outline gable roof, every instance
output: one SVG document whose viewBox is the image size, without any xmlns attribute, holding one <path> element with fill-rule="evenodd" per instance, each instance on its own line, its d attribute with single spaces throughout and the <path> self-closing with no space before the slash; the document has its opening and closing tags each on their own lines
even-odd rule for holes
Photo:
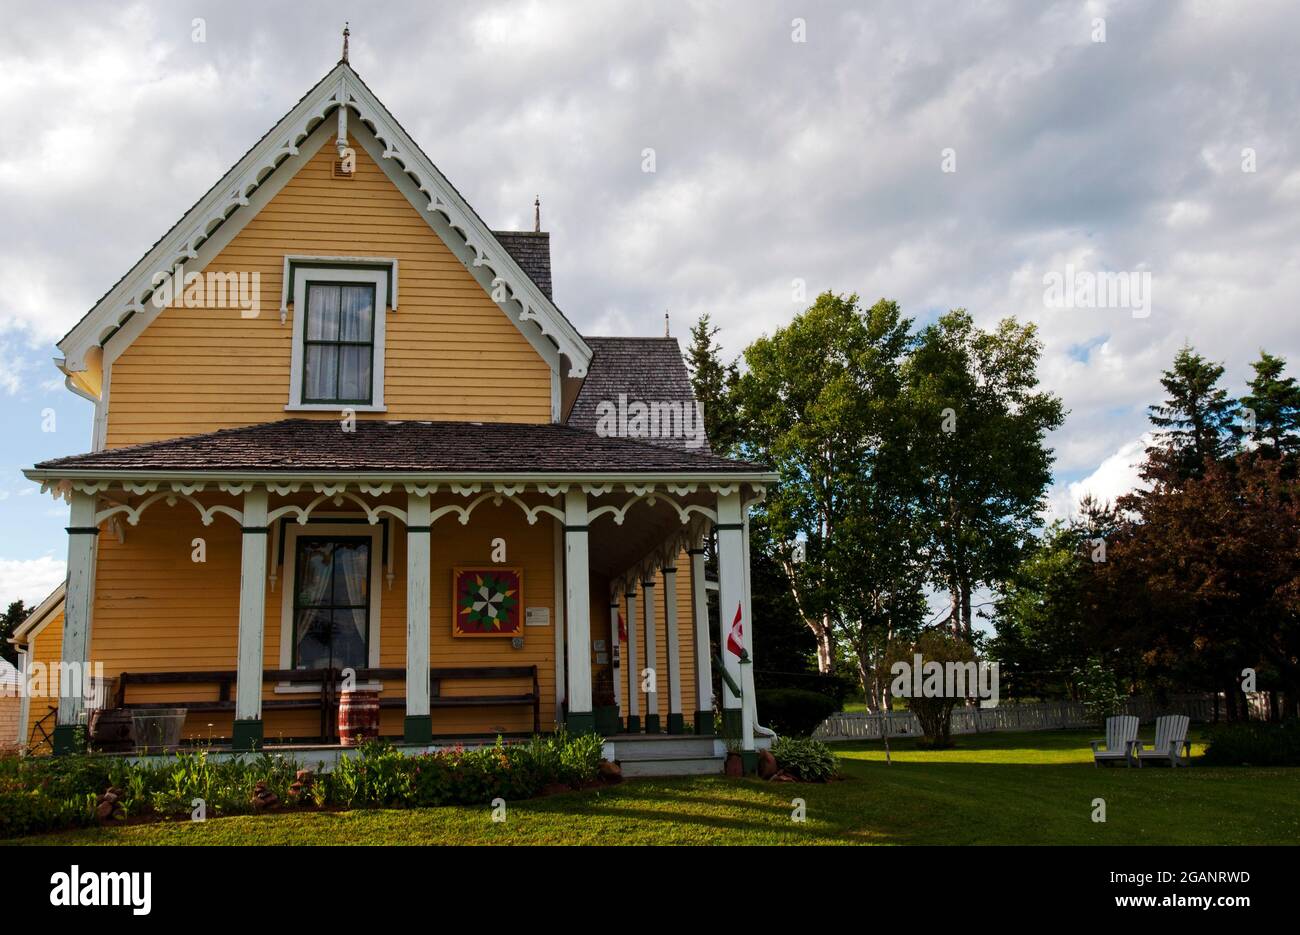
<svg viewBox="0 0 1300 935">
<path fill-rule="evenodd" d="M 603 401 L 617 405 L 621 394 L 629 401 L 678 403 L 694 406 L 695 398 L 678 341 L 671 337 L 587 337 L 593 353 L 587 376 L 580 389 L 566 421 L 568 425 L 592 432 L 596 432 L 599 419 L 598 407 Z M 704 447 L 688 448 L 684 437 L 644 439 L 655 445 L 698 452 L 710 450 L 706 438 Z"/>
<path fill-rule="evenodd" d="M 66 582 L 59 584 L 15 629 L 8 642 L 16 644 L 26 644 L 37 636 L 62 608 L 66 593 Z"/>
<path fill-rule="evenodd" d="M 552 298 L 552 288 L 549 231 L 494 231 L 494 236 L 538 287 L 548 298 Z"/>
<path fill-rule="evenodd" d="M 370 473 L 493 473 L 530 474 L 610 472 L 614 473 L 765 474 L 761 466 L 700 452 L 651 445 L 639 440 L 601 436 L 569 426 L 549 423 L 497 423 L 358 420 L 353 431 L 342 431 L 336 420 L 288 419 L 279 421 L 49 460 L 27 472 L 29 478 L 63 471 L 144 472 L 242 472 L 295 474 L 329 472 Z"/>
<path fill-rule="evenodd" d="M 526 271 L 346 62 L 340 62 L 270 130 L 131 268 L 59 342 L 65 372 L 85 371 L 92 352 L 135 316 L 157 314 L 149 302 L 156 273 L 170 272 L 183 262 L 191 273 L 200 271 L 216 250 L 207 242 L 232 220 L 240 227 L 256 212 L 249 201 L 285 161 L 299 156 L 299 148 L 329 116 L 340 120 L 340 134 L 347 119 L 357 118 L 383 146 L 382 159 L 392 159 L 427 203 L 420 206 L 432 228 L 434 215 L 440 215 L 471 258 L 465 265 L 504 282 L 510 296 L 500 305 L 519 327 L 537 329 L 569 362 L 569 377 L 584 377 L 592 351 L 549 296 L 549 246 L 547 252 L 545 291 L 531 273 L 540 271 L 540 264 L 532 261 L 533 272 Z"/>
</svg>

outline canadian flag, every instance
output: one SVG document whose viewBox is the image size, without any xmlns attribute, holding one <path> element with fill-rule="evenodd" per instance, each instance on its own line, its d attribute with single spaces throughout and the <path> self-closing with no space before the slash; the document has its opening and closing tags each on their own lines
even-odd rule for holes
<svg viewBox="0 0 1300 935">
<path fill-rule="evenodd" d="M 628 634 L 625 620 L 620 612 L 616 612 L 617 620 L 617 625 L 618 639 L 620 643 L 626 643 Z"/>
<path fill-rule="evenodd" d="M 727 649 L 739 658 L 743 658 L 744 653 L 743 642 L 742 611 L 738 602 L 736 614 L 727 637 Z"/>
</svg>

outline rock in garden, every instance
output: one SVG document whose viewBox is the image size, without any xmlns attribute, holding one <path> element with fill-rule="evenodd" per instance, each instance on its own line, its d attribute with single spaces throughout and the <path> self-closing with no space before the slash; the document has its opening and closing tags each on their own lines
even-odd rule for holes
<svg viewBox="0 0 1300 935">
<path fill-rule="evenodd" d="M 125 809 L 121 802 L 122 795 L 121 790 L 115 787 L 110 787 L 98 800 L 95 811 L 96 819 L 102 823 L 125 819 Z"/>
<path fill-rule="evenodd" d="M 757 770 L 759 777 L 763 779 L 771 779 L 778 773 L 779 769 L 775 758 L 771 752 L 767 750 L 758 750 Z"/>
<path fill-rule="evenodd" d="M 314 783 L 314 776 L 312 771 L 307 769 L 297 770 L 294 781 L 289 788 L 289 793 L 292 800 L 299 801 L 306 795 L 311 795 Z"/>
<path fill-rule="evenodd" d="M 259 781 L 255 784 L 252 796 L 252 804 L 255 809 L 263 809 L 273 807 L 279 803 L 278 796 L 268 788 L 264 781 Z"/>
<path fill-rule="evenodd" d="M 623 779 L 621 768 L 618 764 L 610 762 L 606 760 L 602 760 L 599 765 L 598 770 L 599 778 L 604 782 L 611 784 L 620 783 Z"/>
</svg>

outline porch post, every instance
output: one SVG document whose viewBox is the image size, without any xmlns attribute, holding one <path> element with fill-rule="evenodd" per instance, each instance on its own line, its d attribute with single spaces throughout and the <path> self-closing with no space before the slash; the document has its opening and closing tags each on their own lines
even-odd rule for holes
<svg viewBox="0 0 1300 935">
<path fill-rule="evenodd" d="M 618 719 L 622 730 L 621 644 L 620 629 L 620 606 L 616 592 L 611 587 L 609 613 L 611 638 L 610 643 L 610 655 L 615 706 L 618 712 Z"/>
<path fill-rule="evenodd" d="M 748 654 L 739 655 L 728 647 L 739 636 L 743 651 L 743 638 L 739 634 L 749 626 L 749 614 L 745 599 L 743 524 L 739 485 L 734 485 L 728 493 L 719 492 L 718 501 L 720 650 L 726 674 L 737 688 L 745 690 L 746 677 L 741 670 L 749 665 Z M 747 770 L 754 768 L 756 761 L 752 721 L 744 716 L 742 700 L 725 681 L 722 691 L 724 731 L 730 737 L 739 737 Z"/>
<path fill-rule="evenodd" d="M 663 595 L 666 627 L 666 649 L 668 660 L 669 710 L 667 728 L 669 734 L 684 734 L 684 722 L 681 706 L 681 686 L 679 642 L 678 638 L 676 568 L 670 565 L 661 569 L 663 577 L 664 589 Z"/>
<path fill-rule="evenodd" d="M 759 724 L 757 713 L 757 699 L 754 675 L 754 647 L 753 643 L 756 624 L 752 596 L 750 550 L 750 520 L 748 508 L 742 503 L 742 516 L 743 602 L 745 610 L 745 618 L 743 628 L 743 645 L 748 657 L 748 664 L 741 665 L 742 677 L 742 706 L 744 719 L 753 731 Z M 757 766 L 756 752 L 753 765 Z"/>
<path fill-rule="evenodd" d="M 430 705 L 430 572 L 431 550 L 430 495 L 409 492 L 407 508 L 407 580 L 406 693 L 403 738 L 406 743 L 426 744 L 432 741 Z"/>
<path fill-rule="evenodd" d="M 17 649 L 19 681 L 19 713 L 17 742 L 20 755 L 26 755 L 28 742 L 30 735 L 29 721 L 30 717 L 29 669 L 30 661 L 29 655 L 30 643 L 25 646 Z"/>
<path fill-rule="evenodd" d="M 625 591 L 627 642 L 628 702 L 627 732 L 638 734 L 641 730 L 641 719 L 639 713 L 638 673 L 639 667 L 637 648 L 637 634 L 636 593 L 634 580 L 629 582 Z"/>
<path fill-rule="evenodd" d="M 714 734 L 713 713 L 712 664 L 710 656 L 710 641 L 708 604 L 705 577 L 705 554 L 702 535 L 695 538 L 692 548 L 688 551 L 691 561 L 691 587 L 696 675 L 696 708 L 694 716 L 696 734 L 709 735 Z"/>
<path fill-rule="evenodd" d="M 565 593 L 567 680 L 568 685 L 566 726 L 573 733 L 590 733 L 596 731 L 592 702 L 589 559 L 588 552 L 588 513 L 586 493 L 579 487 L 573 487 L 565 493 Z"/>
<path fill-rule="evenodd" d="M 236 704 L 231 746 L 238 750 L 254 750 L 262 745 L 264 734 L 261 712 L 262 700 L 268 533 L 268 491 L 264 488 L 255 488 L 244 493 L 243 507 Z"/>
<path fill-rule="evenodd" d="M 73 492 L 70 514 L 67 579 L 61 661 L 66 664 L 60 676 L 57 720 L 52 742 L 54 754 L 74 753 L 76 730 L 85 718 L 85 703 L 84 690 L 88 683 L 86 667 L 89 663 L 95 567 L 99 531 L 94 520 L 97 502 L 94 494 Z M 65 684 L 71 675 L 73 684 Z"/>
<path fill-rule="evenodd" d="M 642 581 L 643 604 L 645 635 L 645 658 L 644 669 L 648 674 L 647 680 L 645 730 L 647 734 L 660 733 L 661 727 L 658 704 L 657 685 L 656 632 L 655 580 L 651 577 Z"/>
</svg>

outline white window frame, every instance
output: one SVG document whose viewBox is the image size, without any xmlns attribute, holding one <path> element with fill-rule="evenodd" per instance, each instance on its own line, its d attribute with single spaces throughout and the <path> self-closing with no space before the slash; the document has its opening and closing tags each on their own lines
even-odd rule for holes
<svg viewBox="0 0 1300 935">
<path fill-rule="evenodd" d="M 379 524 L 355 523 L 307 523 L 288 522 L 284 529 L 284 553 L 285 559 L 283 571 L 279 668 L 286 670 L 291 669 L 294 634 L 294 621 L 293 598 L 296 586 L 296 545 L 300 535 L 315 537 L 357 537 L 368 536 L 370 540 L 370 617 L 367 630 L 370 635 L 368 668 L 378 668 L 380 659 L 381 625 L 381 600 L 383 576 L 383 527 Z M 296 683 L 280 682 L 273 690 L 279 694 L 318 693 L 322 687 L 319 683 Z M 382 683 L 370 681 L 364 683 L 358 682 L 358 688 L 382 691 Z"/>
<path fill-rule="evenodd" d="M 294 303 L 290 392 L 285 411 L 318 411 L 341 412 L 347 408 L 357 412 L 385 412 L 384 395 L 384 375 L 385 327 L 388 305 L 387 285 L 389 273 L 384 270 L 300 266 L 295 268 L 294 289 Z M 373 284 L 375 291 L 371 404 L 324 403 L 306 403 L 302 402 L 307 288 L 312 283 L 336 283 L 340 282 Z"/>
</svg>

